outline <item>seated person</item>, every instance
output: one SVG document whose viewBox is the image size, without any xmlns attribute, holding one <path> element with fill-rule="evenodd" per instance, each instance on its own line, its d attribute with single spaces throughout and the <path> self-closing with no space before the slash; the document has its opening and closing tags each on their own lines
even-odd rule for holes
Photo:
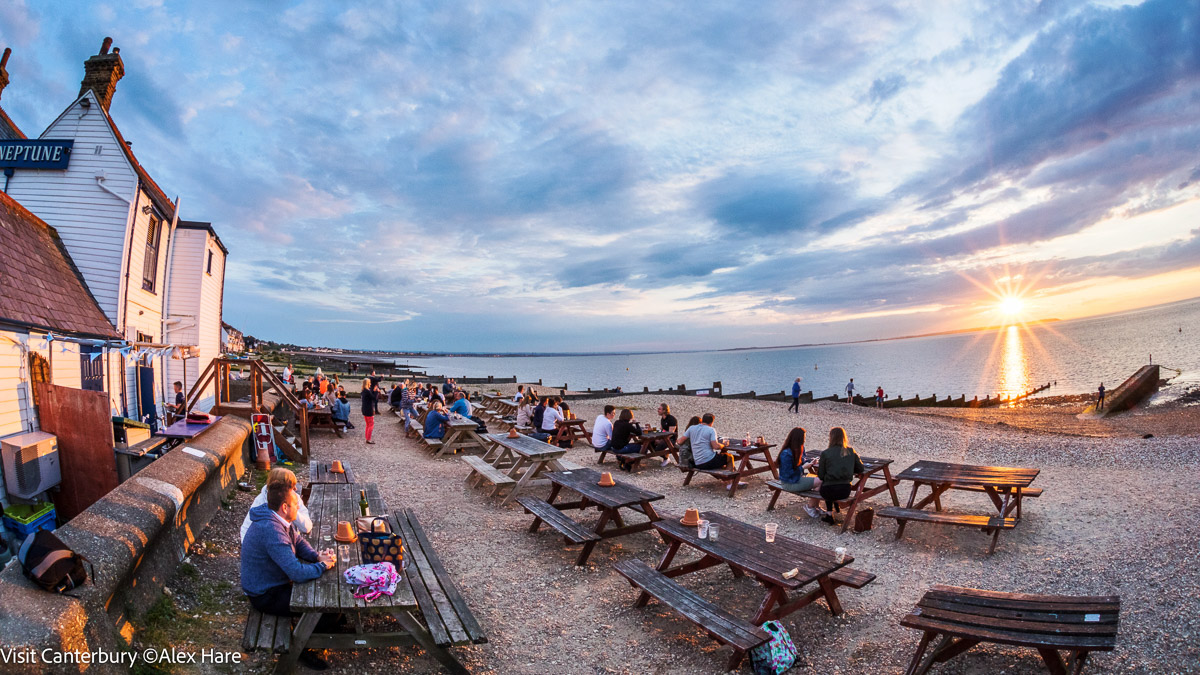
<svg viewBox="0 0 1200 675">
<path fill-rule="evenodd" d="M 716 432 L 712 425 L 716 417 L 711 413 L 705 413 L 701 419 L 701 424 L 687 428 L 686 435 L 689 441 L 695 468 L 700 470 L 733 469 L 734 461 L 733 455 L 724 451 L 729 445 L 720 441 Z M 747 485 L 743 482 L 739 482 L 739 487 Z M 730 483 L 726 489 L 731 489 L 734 485 Z"/>
<path fill-rule="evenodd" d="M 252 522 L 241 545 L 240 574 L 242 587 L 252 606 L 262 613 L 286 617 L 300 616 L 289 608 L 294 584 L 315 580 L 327 570 L 334 567 L 336 560 L 333 549 L 316 552 L 301 535 L 293 523 L 299 511 L 300 497 L 286 482 L 268 483 L 266 503 L 251 509 L 250 516 Z M 311 650 L 306 650 L 299 656 L 302 663 L 320 671 L 329 665 Z"/>
<path fill-rule="evenodd" d="M 658 413 L 660 417 L 660 430 L 671 434 L 669 442 L 666 438 L 655 441 L 655 449 L 658 451 L 666 450 L 672 442 L 678 442 L 678 423 L 676 419 L 670 412 L 669 404 L 664 402 L 659 405 L 658 409 Z M 662 466 L 666 466 L 670 463 L 671 459 L 670 455 L 663 457 Z"/>
<path fill-rule="evenodd" d="M 535 400 L 535 404 L 531 416 L 531 425 L 535 430 L 540 432 L 542 428 L 542 421 L 544 416 L 547 403 L 549 399 L 548 397 L 540 400 Z"/>
<path fill-rule="evenodd" d="M 431 405 L 424 422 L 423 437 L 431 439 L 440 439 L 444 437 L 446 428 L 445 423 L 449 421 L 449 417 L 445 412 L 440 401 L 434 401 Z"/>
<path fill-rule="evenodd" d="M 821 481 L 819 492 L 825 501 L 828 512 L 821 521 L 831 524 L 837 524 L 832 515 L 835 502 L 849 497 L 851 493 L 851 485 L 855 475 L 865 472 L 865 468 L 855 450 L 848 445 L 846 431 L 841 427 L 831 428 L 829 447 L 823 451 L 819 459 L 817 470 L 818 477 Z"/>
<path fill-rule="evenodd" d="M 399 385 L 393 384 L 388 397 L 388 402 L 393 410 L 401 406 L 401 399 L 403 391 Z"/>
<path fill-rule="evenodd" d="M 465 418 L 471 418 L 471 407 L 465 393 L 459 391 L 451 394 L 451 398 L 452 402 L 448 409 L 448 412 L 457 414 Z"/>
<path fill-rule="evenodd" d="M 531 426 L 532 420 L 532 413 L 534 408 L 533 397 L 527 394 L 522 400 L 518 406 L 516 416 L 516 426 L 523 427 Z"/>
<path fill-rule="evenodd" d="M 168 410 L 177 418 L 185 416 L 186 412 L 186 406 L 185 397 L 183 391 L 183 385 L 181 381 L 176 381 L 173 383 L 174 395 L 174 403 L 167 406 Z"/>
<path fill-rule="evenodd" d="M 541 420 L 540 429 L 543 433 L 551 435 L 555 434 L 557 430 L 557 423 L 563 420 L 564 416 L 560 408 L 560 400 L 556 397 L 547 399 Z"/>
<path fill-rule="evenodd" d="M 616 453 L 621 469 L 627 471 L 632 471 L 632 462 L 624 462 L 619 455 L 630 454 L 639 454 L 641 450 L 641 444 L 633 441 L 634 436 L 641 434 L 640 424 L 634 421 L 634 415 L 631 409 L 622 409 L 617 420 L 613 425 L 611 444 L 612 452 Z"/>
<path fill-rule="evenodd" d="M 349 422 L 350 412 L 350 405 L 346 397 L 344 390 L 340 392 L 331 389 L 329 393 L 334 394 L 332 402 L 330 404 L 331 417 L 335 423 L 339 423 L 349 430 L 355 427 Z"/>
<path fill-rule="evenodd" d="M 297 486 L 297 479 L 294 473 L 287 468 L 277 467 L 269 471 L 266 482 L 259 494 L 255 498 L 241 525 L 240 538 L 244 540 L 247 532 L 251 525 L 251 512 L 257 507 L 267 503 L 268 486 L 273 483 L 280 482 L 287 484 L 289 489 L 296 490 Z M 311 532 L 313 525 L 309 512 L 302 500 L 298 506 L 297 514 L 294 520 L 294 525 L 303 535 Z"/>
<path fill-rule="evenodd" d="M 593 430 L 591 442 L 596 452 L 604 452 L 612 450 L 612 442 L 613 420 L 616 415 L 614 406 L 610 404 L 605 406 L 601 415 L 598 415 L 593 424 Z"/>
<path fill-rule="evenodd" d="M 779 481 L 787 492 L 799 494 L 812 490 L 819 490 L 822 483 L 819 478 L 807 474 L 817 464 L 817 460 L 803 464 L 806 430 L 796 426 L 789 433 L 781 448 L 778 458 Z M 804 505 L 805 512 L 812 518 L 818 518 L 827 515 L 819 508 L 820 500 L 811 497 Z"/>
<path fill-rule="evenodd" d="M 512 400 L 513 403 L 520 404 L 525 397 L 525 388 L 523 384 L 519 384 L 517 387 L 517 391 Z"/>
</svg>

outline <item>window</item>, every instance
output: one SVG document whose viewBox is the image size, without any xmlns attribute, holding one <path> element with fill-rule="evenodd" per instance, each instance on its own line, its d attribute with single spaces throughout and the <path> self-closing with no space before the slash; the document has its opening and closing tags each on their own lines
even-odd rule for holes
<svg viewBox="0 0 1200 675">
<path fill-rule="evenodd" d="M 212 267 L 214 252 L 210 249 L 207 254 L 206 274 L 211 275 L 212 273 Z"/>
<path fill-rule="evenodd" d="M 81 389 L 92 391 L 104 391 L 104 371 L 103 348 L 95 345 L 81 344 L 80 349 L 81 377 Z M 93 359 L 93 354 L 102 354 Z"/>
<path fill-rule="evenodd" d="M 149 222 L 143 268 L 143 289 L 155 293 L 159 255 L 159 242 L 161 235 L 161 221 L 157 218 L 152 216 Z"/>
</svg>

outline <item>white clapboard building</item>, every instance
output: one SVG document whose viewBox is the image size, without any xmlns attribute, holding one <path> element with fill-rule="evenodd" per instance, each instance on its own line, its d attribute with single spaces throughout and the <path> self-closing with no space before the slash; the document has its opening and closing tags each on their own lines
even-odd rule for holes
<svg viewBox="0 0 1200 675">
<path fill-rule="evenodd" d="M 182 379 L 183 365 L 167 345 L 193 346 L 199 358 L 188 359 L 189 371 L 200 369 L 219 353 L 220 311 L 226 250 L 210 227 L 180 230 L 178 199 L 172 201 L 139 162 L 108 112 L 117 84 L 125 72 L 119 52 L 106 37 L 99 53 L 86 60 L 79 96 L 37 137 L 40 144 L 69 146 L 66 166 L 18 167 L 8 182 L 7 194 L 54 228 L 104 315 L 141 358 L 124 360 L 121 382 L 110 390 L 114 412 L 141 420 L 162 412 L 162 402 L 173 399 L 171 382 Z M 211 346 L 209 335 L 216 335 L 216 347 Z"/>
</svg>

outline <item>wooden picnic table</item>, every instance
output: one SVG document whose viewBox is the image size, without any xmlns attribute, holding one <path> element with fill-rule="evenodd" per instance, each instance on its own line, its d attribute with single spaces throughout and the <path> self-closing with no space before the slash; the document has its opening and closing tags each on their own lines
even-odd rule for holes
<svg viewBox="0 0 1200 675">
<path fill-rule="evenodd" d="M 568 469 L 559 461 L 568 450 L 520 434 L 517 438 L 510 438 L 505 434 L 486 434 L 481 438 L 491 447 L 483 457 L 467 456 L 461 459 L 473 468 L 465 481 L 471 485 L 478 485 L 485 481 L 493 485 L 490 495 L 497 495 L 505 487 L 513 488 L 500 503 L 504 504 L 528 488 L 550 484 L 549 480 L 541 475 L 547 471 L 560 471 Z"/>
<path fill-rule="evenodd" d="M 349 558 L 345 561 L 339 554 L 336 566 L 314 581 L 296 584 L 292 592 L 291 609 L 302 614 L 290 636 L 290 645 L 280 659 L 277 670 L 286 673 L 294 669 L 302 649 L 367 649 L 418 644 L 451 672 L 464 673 L 468 671 L 444 648 L 448 645 L 487 642 L 481 630 L 429 543 L 411 510 L 392 511 L 381 498 L 376 485 L 320 484 L 314 485 L 307 504 L 315 526 L 308 538 L 316 550 L 336 548 L 340 542 L 321 540 L 321 526 L 328 525 L 336 534 L 338 521 L 354 521 L 359 515 L 359 490 L 365 490 L 372 515 L 387 518 L 392 531 L 400 535 L 405 547 L 406 564 L 393 596 L 382 595 L 371 602 L 354 597 L 354 587 L 342 580 L 345 569 L 362 562 L 360 544 L 351 542 Z M 313 632 L 322 613 L 343 613 L 354 627 L 354 633 L 317 634 Z M 371 622 L 372 629 L 367 630 L 363 618 L 373 614 L 390 615 L 399 625 L 399 631 L 383 622 Z M 247 622 L 247 642 L 252 628 Z M 416 618 L 419 613 L 425 624 Z"/>
<path fill-rule="evenodd" d="M 643 590 L 635 605 L 644 606 L 653 594 L 708 630 L 709 634 L 735 648 L 727 669 L 734 670 L 753 641 L 743 642 L 747 632 L 768 620 L 782 618 L 819 599 L 825 599 L 831 613 L 838 616 L 843 611 L 836 593 L 838 586 L 860 588 L 873 580 L 875 576 L 846 567 L 855 560 L 848 554 L 838 563 L 836 552 L 777 534 L 773 543 L 766 542 L 764 529 L 714 512 L 704 512 L 700 517 L 719 527 L 719 539 L 699 539 L 696 526 L 684 526 L 674 517 L 656 521 L 653 526 L 669 545 L 656 569 L 657 576 L 652 576 L 632 565 L 617 564 L 617 569 Z M 702 619 L 713 617 L 712 608 L 699 607 L 691 593 L 676 584 L 667 586 L 660 577 L 671 579 L 720 565 L 728 565 L 735 577 L 750 576 L 765 588 L 766 592 L 754 616 L 747 622 L 724 616 L 716 623 L 703 623 Z M 672 566 L 677 553 L 684 544 L 704 554 L 699 560 Z M 789 596 L 812 584 L 813 588 L 795 597 Z M 698 609 L 708 609 L 702 616 L 694 612 Z M 784 577 L 793 569 L 797 570 L 795 576 Z"/>
<path fill-rule="evenodd" d="M 652 458 L 659 458 L 672 457 L 678 465 L 678 451 L 676 443 L 676 432 L 671 432 L 658 430 L 653 432 L 643 431 L 631 437 L 634 442 L 640 443 L 639 453 L 635 454 L 624 454 L 612 453 L 622 463 L 630 463 L 631 469 L 637 466 L 641 461 Z M 613 451 L 608 450 L 600 453 L 597 463 L 602 464 L 606 455 Z M 658 441 L 666 441 L 662 450 L 657 448 Z"/>
<path fill-rule="evenodd" d="M 693 477 L 698 473 L 709 475 L 725 484 L 730 498 L 734 497 L 744 478 L 756 474 L 770 472 L 774 478 L 778 478 L 777 464 L 771 453 L 774 444 L 752 442 L 746 446 L 742 446 L 739 441 L 729 441 L 729 439 L 721 439 L 730 445 L 723 451 L 735 454 L 735 470 L 722 469 L 704 470 L 691 466 L 685 467 L 681 465 L 680 470 L 686 474 L 683 485 L 689 485 Z"/>
<path fill-rule="evenodd" d="M 860 461 L 863 463 L 865 471 L 861 474 L 856 475 L 851 487 L 851 495 L 846 499 L 838 501 L 839 506 L 844 508 L 843 521 L 841 532 L 847 531 L 859 506 L 868 498 L 886 491 L 890 494 L 893 506 L 898 506 L 899 502 L 895 487 L 899 482 L 890 473 L 891 459 L 860 457 Z M 766 510 L 773 510 L 779 498 L 784 491 L 782 485 L 777 479 L 776 473 L 776 480 L 768 481 L 767 485 L 774 492 Z M 821 451 L 806 451 L 800 463 L 811 462 L 819 458 Z M 792 493 L 805 498 L 822 499 L 817 489 L 802 493 Z M 868 487 L 868 482 L 872 479 L 883 480 L 882 484 Z"/>
<path fill-rule="evenodd" d="M 928 461 L 919 461 L 897 475 L 895 479 L 913 481 L 913 488 L 906 507 L 888 507 L 877 512 L 880 517 L 895 518 L 898 522 L 897 539 L 901 538 L 908 520 L 961 526 L 978 527 L 991 537 L 988 553 L 993 553 L 1001 530 L 1014 529 L 1022 516 L 1022 502 L 1026 492 L 1033 496 L 1040 495 L 1041 491 L 1029 490 L 1030 485 L 1040 472 L 1040 469 L 968 465 Z M 998 513 L 992 516 L 942 513 L 941 496 L 950 489 L 985 493 Z M 916 497 L 921 486 L 928 486 L 932 492 L 917 503 Z M 923 511 L 930 504 L 935 505 L 935 512 Z"/>
<path fill-rule="evenodd" d="M 310 463 L 310 485 L 315 484 L 351 484 L 355 483 L 354 474 L 349 462 L 345 461 L 342 462 L 342 467 L 344 471 L 340 473 L 330 471 L 333 462 L 317 462 L 315 461 Z"/>
<path fill-rule="evenodd" d="M 515 414 L 517 406 L 510 398 L 487 394 L 482 394 L 483 399 L 489 408 L 505 416 Z"/>
<path fill-rule="evenodd" d="M 597 541 L 650 530 L 660 518 L 650 502 L 661 500 L 664 496 L 615 479 L 614 486 L 600 487 L 601 473 L 592 469 L 581 468 L 567 471 L 548 472 L 543 475 L 554 485 L 547 500 L 528 495 L 518 498 L 518 502 L 535 517 L 528 531 L 535 534 L 544 520 L 570 540 L 584 544 L 574 564 L 578 566 L 585 564 Z M 599 511 L 599 518 L 594 525 L 586 526 L 566 515 L 565 511 L 575 509 L 583 510 L 594 507 Z M 646 516 L 647 521 L 627 525 L 620 512 L 624 507 Z M 577 501 L 554 502 L 564 487 L 581 495 Z"/>
<path fill-rule="evenodd" d="M 585 420 L 581 418 L 575 418 L 571 419 L 564 419 L 556 421 L 556 432 L 548 442 L 553 445 L 558 445 L 561 443 L 566 443 L 568 447 L 573 447 L 576 440 L 582 440 L 590 444 L 589 433 L 585 425 Z"/>
<path fill-rule="evenodd" d="M 435 456 L 440 456 L 447 453 L 455 454 L 459 452 L 477 448 L 482 452 L 487 452 L 488 446 L 477 433 L 478 423 L 471 419 L 456 414 L 452 414 L 446 424 L 446 431 L 439 446 L 435 447 Z"/>
<path fill-rule="evenodd" d="M 334 431 L 339 438 L 343 436 L 343 427 L 332 419 L 332 409 L 328 406 L 320 406 L 307 411 L 308 425 L 309 429 L 321 429 Z"/>
</svg>

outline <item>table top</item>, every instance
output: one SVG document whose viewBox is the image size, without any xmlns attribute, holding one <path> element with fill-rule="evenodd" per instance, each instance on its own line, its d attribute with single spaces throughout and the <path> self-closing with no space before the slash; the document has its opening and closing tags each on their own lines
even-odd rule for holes
<svg viewBox="0 0 1200 675">
<path fill-rule="evenodd" d="M 896 480 L 908 480 L 932 483 L 947 483 L 957 485 L 967 485 L 1004 488 L 1013 487 L 1027 488 L 1040 473 L 1039 469 L 1008 467 L 965 465 L 921 460 L 915 463 L 896 476 Z"/>
<path fill-rule="evenodd" d="M 479 424 L 472 419 L 463 417 L 452 416 L 446 423 L 448 427 L 455 428 L 476 428 Z"/>
<path fill-rule="evenodd" d="M 759 444 L 752 442 L 747 446 L 742 446 L 740 440 L 736 441 L 730 440 L 726 450 L 727 451 L 739 454 L 746 454 L 766 451 L 774 447 L 776 444 L 767 443 Z"/>
<path fill-rule="evenodd" d="M 207 430 L 224 416 L 213 416 L 211 423 L 205 424 L 195 424 L 187 423 L 185 418 L 174 423 L 159 430 L 156 435 L 174 438 L 193 438 Z"/>
<path fill-rule="evenodd" d="M 675 435 L 675 432 L 661 431 L 662 430 L 652 432 L 644 431 L 634 435 L 636 438 L 653 440 L 657 440 L 671 437 Z"/>
<path fill-rule="evenodd" d="M 860 454 L 860 460 L 863 464 L 868 474 L 891 464 L 894 460 L 890 459 L 862 457 Z M 805 451 L 802 462 L 805 463 L 818 459 L 823 451 Z"/>
<path fill-rule="evenodd" d="M 566 455 L 567 449 L 557 447 L 524 435 L 520 435 L 516 438 L 510 438 L 505 434 L 484 434 L 486 440 L 496 443 L 524 457 L 532 459 L 553 459 Z"/>
<path fill-rule="evenodd" d="M 344 473 L 336 473 L 329 470 L 331 466 L 332 462 L 313 462 L 310 464 L 310 483 L 314 484 L 323 483 L 339 483 L 346 484 L 355 482 L 353 471 L 348 461 L 342 461 Z"/>
<path fill-rule="evenodd" d="M 409 583 L 408 575 L 419 573 L 411 568 L 402 571 L 402 579 L 392 596 L 382 595 L 369 603 L 353 596 L 354 587 L 344 581 L 343 574 L 347 568 L 362 562 L 360 543 L 350 543 L 350 558 L 346 563 L 339 558 L 335 567 L 316 580 L 295 585 L 292 594 L 291 609 L 301 612 L 312 610 L 367 611 L 389 612 L 418 609 L 418 604 Z M 315 549 L 336 548 L 341 544 L 334 539 L 327 543 L 321 539 L 320 530 L 322 525 L 329 525 L 336 534 L 338 521 L 354 521 L 359 515 L 359 489 L 366 492 L 372 515 L 387 517 L 393 532 L 400 532 L 396 519 L 379 496 L 377 487 L 373 484 L 348 485 L 344 484 L 318 484 L 313 486 L 307 505 L 314 525 L 308 539 Z"/>
<path fill-rule="evenodd" d="M 619 480 L 615 480 L 616 485 L 608 487 L 598 486 L 602 473 L 592 469 L 584 468 L 569 471 L 551 472 L 542 475 L 554 483 L 578 492 L 590 501 L 608 508 L 618 508 L 635 504 L 663 499 L 664 495 L 649 491 Z"/>
<path fill-rule="evenodd" d="M 789 538 L 777 533 L 774 542 L 766 543 L 763 526 L 751 525 L 715 512 L 703 512 L 700 517 L 720 526 L 719 539 L 715 541 L 697 538 L 697 526 L 683 526 L 676 518 L 663 519 L 655 523 L 655 528 L 669 537 L 683 542 L 705 553 L 735 566 L 773 585 L 792 590 L 799 588 L 853 562 L 853 557 L 848 555 L 841 564 L 837 563 L 834 551 Z M 794 568 L 798 570 L 798 574 L 789 580 L 782 575 Z"/>
<path fill-rule="evenodd" d="M 585 421 L 583 418 L 574 418 L 572 419 L 561 419 L 556 421 L 557 425 L 567 426 L 574 425 L 584 425 Z"/>
</svg>

